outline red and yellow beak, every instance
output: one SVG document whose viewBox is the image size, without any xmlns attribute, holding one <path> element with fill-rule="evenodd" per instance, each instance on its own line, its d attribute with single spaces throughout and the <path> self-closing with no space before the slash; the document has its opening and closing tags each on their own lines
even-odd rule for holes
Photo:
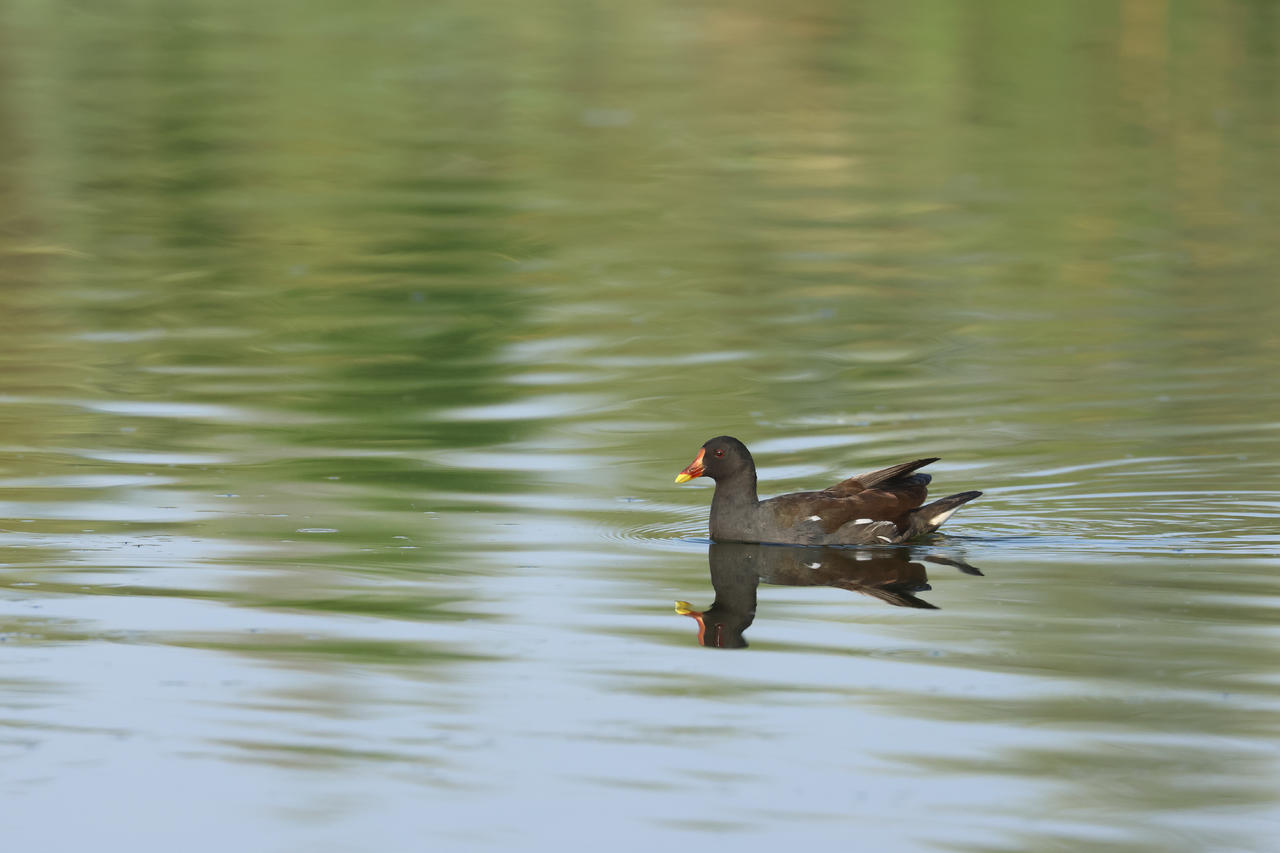
<svg viewBox="0 0 1280 853">
<path fill-rule="evenodd" d="M 703 475 L 705 470 L 703 463 L 705 448 L 701 448 L 692 462 L 675 477 L 675 483 L 680 484 Z"/>
</svg>

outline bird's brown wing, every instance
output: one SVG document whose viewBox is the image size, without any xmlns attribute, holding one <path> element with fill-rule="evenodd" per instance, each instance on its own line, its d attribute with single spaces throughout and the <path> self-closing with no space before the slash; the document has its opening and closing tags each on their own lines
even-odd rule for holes
<svg viewBox="0 0 1280 853">
<path fill-rule="evenodd" d="M 906 478 L 918 469 L 938 460 L 938 456 L 914 460 L 852 477 L 838 483 L 824 490 L 825 493 L 840 496 L 851 496 L 882 485 L 892 485 L 895 489 L 898 485 L 895 481 Z M 924 478 L 923 483 L 927 485 L 931 478 L 926 474 L 919 474 L 910 479 Z"/>
<path fill-rule="evenodd" d="M 923 503 L 927 493 L 927 477 L 921 483 L 912 477 L 890 484 L 888 488 L 867 489 L 847 496 L 836 495 L 829 491 L 797 493 L 779 496 L 766 502 L 783 528 L 795 528 L 806 523 L 817 523 L 825 533 L 830 534 L 849 522 L 896 521 Z"/>
</svg>

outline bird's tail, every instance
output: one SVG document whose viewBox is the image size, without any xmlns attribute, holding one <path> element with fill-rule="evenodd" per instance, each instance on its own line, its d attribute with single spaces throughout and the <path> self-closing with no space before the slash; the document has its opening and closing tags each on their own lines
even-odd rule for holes
<svg viewBox="0 0 1280 853">
<path fill-rule="evenodd" d="M 908 515 L 908 526 L 903 536 L 904 540 L 934 532 L 962 505 L 982 495 L 982 491 L 968 491 L 944 497 L 916 509 Z"/>
</svg>

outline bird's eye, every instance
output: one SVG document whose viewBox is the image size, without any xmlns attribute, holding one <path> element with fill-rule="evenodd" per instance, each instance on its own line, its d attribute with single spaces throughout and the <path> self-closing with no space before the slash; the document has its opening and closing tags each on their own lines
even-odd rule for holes
<svg viewBox="0 0 1280 853">
<path fill-rule="evenodd" d="M 724 449 L 717 449 L 713 451 L 715 457 L 723 457 L 725 452 Z"/>
</svg>

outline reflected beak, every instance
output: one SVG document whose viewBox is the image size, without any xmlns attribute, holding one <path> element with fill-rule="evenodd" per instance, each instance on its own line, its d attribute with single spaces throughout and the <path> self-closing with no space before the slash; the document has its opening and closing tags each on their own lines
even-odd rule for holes
<svg viewBox="0 0 1280 853">
<path fill-rule="evenodd" d="M 693 610 L 690 604 L 684 601 L 677 601 L 675 607 L 676 613 L 693 618 L 698 622 L 698 642 L 700 646 L 706 646 L 706 626 L 704 618 L 704 612 Z"/>
<path fill-rule="evenodd" d="M 705 453 L 705 447 L 698 451 L 697 455 L 693 461 L 675 477 L 675 483 L 680 484 L 701 476 L 704 474 L 703 458 Z"/>
</svg>

